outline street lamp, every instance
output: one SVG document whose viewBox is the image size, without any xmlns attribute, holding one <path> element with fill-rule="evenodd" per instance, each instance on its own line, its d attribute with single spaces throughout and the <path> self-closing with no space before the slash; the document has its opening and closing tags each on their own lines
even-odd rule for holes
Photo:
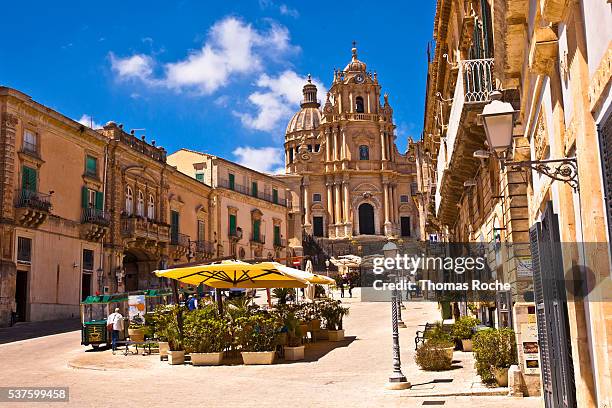
<svg viewBox="0 0 612 408">
<path fill-rule="evenodd" d="M 516 113 L 511 104 L 500 100 L 502 95 L 499 91 L 493 91 L 490 95 L 492 101 L 486 105 L 479 117 L 480 121 L 484 128 L 490 153 L 499 158 L 502 169 L 506 166 L 514 168 L 527 168 L 555 180 L 567 183 L 577 192 L 579 188 L 576 157 L 569 157 L 556 159 L 517 161 L 505 161 L 512 146 L 513 129 Z M 483 151 L 475 151 L 473 156 L 481 159 Z"/>
<path fill-rule="evenodd" d="M 389 378 L 388 382 L 386 386 L 387 389 L 398 390 L 410 388 L 411 384 L 407 380 L 401 370 L 401 365 L 398 322 L 398 309 L 399 309 L 397 301 L 397 289 L 395 288 L 392 293 L 391 301 L 392 311 L 392 340 L 393 362 L 393 371 Z M 398 247 L 393 242 L 389 241 L 382 248 L 385 258 L 395 258 L 398 252 Z"/>
<path fill-rule="evenodd" d="M 330 263 L 329 259 L 327 259 L 325 260 L 326 272 L 326 276 L 329 276 L 329 269 Z"/>
<path fill-rule="evenodd" d="M 99 291 L 102 295 L 103 293 L 103 287 L 104 269 L 101 267 L 100 267 L 96 270 L 97 274 Z"/>
</svg>

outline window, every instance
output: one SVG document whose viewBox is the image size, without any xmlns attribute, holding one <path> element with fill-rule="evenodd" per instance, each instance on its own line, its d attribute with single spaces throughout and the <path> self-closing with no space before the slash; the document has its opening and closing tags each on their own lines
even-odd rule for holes
<svg viewBox="0 0 612 408">
<path fill-rule="evenodd" d="M 257 242 L 261 242 L 260 229 L 261 231 L 261 220 L 253 220 L 253 241 Z"/>
<path fill-rule="evenodd" d="M 364 145 L 360 145 L 362 146 L 359 146 L 359 156 L 360 160 L 369 160 L 369 150 L 368 146 Z"/>
<path fill-rule="evenodd" d="M 322 198 L 320 193 L 314 193 L 313 196 L 313 202 L 321 202 L 321 200 Z"/>
<path fill-rule="evenodd" d="M 274 225 L 274 245 L 276 246 L 280 246 L 282 245 L 281 240 L 281 234 L 280 225 Z"/>
<path fill-rule="evenodd" d="M 154 220 L 155 218 L 155 201 L 153 195 L 149 195 L 148 205 L 147 216 L 149 219 Z"/>
<path fill-rule="evenodd" d="M 251 185 L 251 195 L 254 197 L 258 197 L 258 185 L 256 181 L 253 181 Z"/>
<path fill-rule="evenodd" d="M 139 216 L 144 217 L 144 195 L 142 191 L 138 191 L 138 198 L 136 210 L 136 214 Z"/>
<path fill-rule="evenodd" d="M 289 154 L 289 163 L 293 163 L 294 156 L 294 152 L 292 148 L 288 150 Z"/>
<path fill-rule="evenodd" d="M 323 237 L 324 235 L 324 224 L 323 222 L 324 220 L 322 216 L 314 216 L 313 219 L 313 235 L 316 237 Z"/>
<path fill-rule="evenodd" d="M 24 132 L 23 141 L 23 150 L 26 152 L 33 153 L 37 153 L 38 148 L 37 141 L 37 134 L 29 130 L 25 130 Z"/>
<path fill-rule="evenodd" d="M 276 204 L 278 204 L 278 191 L 277 189 L 273 189 L 272 192 L 272 202 Z"/>
<path fill-rule="evenodd" d="M 235 214 L 230 214 L 229 217 L 229 235 L 232 236 L 237 236 L 236 216 Z"/>
<path fill-rule="evenodd" d="M 97 158 L 93 157 L 94 156 L 87 155 L 86 158 L 86 164 L 85 171 L 86 175 L 93 176 L 97 176 Z"/>
<path fill-rule="evenodd" d="M 132 188 L 128 186 L 126 189 L 126 196 L 125 211 L 128 215 L 132 215 L 133 213 L 133 193 Z"/>
<path fill-rule="evenodd" d="M 401 195 L 400 198 L 400 202 L 403 203 L 408 203 L 409 201 L 408 196 L 406 195 Z"/>
<path fill-rule="evenodd" d="M 82 208 L 86 209 L 90 209 L 103 210 L 103 201 L 104 197 L 103 193 L 95 190 L 90 189 L 83 185 L 82 190 Z"/>
<path fill-rule="evenodd" d="M 202 182 L 204 182 L 204 173 L 196 173 L 195 176 L 196 180 Z"/>
<path fill-rule="evenodd" d="M 200 220 L 198 220 L 197 223 L 197 241 L 204 241 L 205 239 L 205 225 L 204 221 Z"/>
<path fill-rule="evenodd" d="M 37 190 L 37 170 L 31 167 L 23 166 L 22 169 L 22 191 L 25 192 L 35 193 Z"/>
<path fill-rule="evenodd" d="M 171 244 L 176 245 L 178 244 L 179 228 L 179 212 L 172 209 L 171 214 Z"/>
<path fill-rule="evenodd" d="M 91 250 L 87 249 L 83 249 L 82 260 L 82 266 L 83 272 L 86 272 L 93 273 L 94 267 L 94 252 Z"/>
<path fill-rule="evenodd" d="M 314 150 L 315 152 L 319 152 L 320 150 L 320 146 L 322 145 L 318 144 L 315 144 L 315 148 Z"/>
<path fill-rule="evenodd" d="M 314 145 L 310 144 L 308 146 L 307 144 L 308 151 L 311 152 L 313 151 L 313 146 Z"/>
<path fill-rule="evenodd" d="M 234 190 L 235 188 L 235 175 L 231 173 L 230 172 L 228 176 L 229 178 L 229 189 Z"/>
<path fill-rule="evenodd" d="M 418 186 L 417 182 L 412 182 L 411 185 L 411 195 L 416 196 L 418 192 Z"/>
<path fill-rule="evenodd" d="M 17 262 L 22 263 L 31 264 L 31 253 L 32 241 L 30 238 L 22 237 L 18 237 L 17 260 Z"/>
<path fill-rule="evenodd" d="M 357 98 L 356 96 L 356 104 L 355 109 L 357 113 L 364 113 L 364 102 L 362 97 L 358 96 Z"/>
</svg>

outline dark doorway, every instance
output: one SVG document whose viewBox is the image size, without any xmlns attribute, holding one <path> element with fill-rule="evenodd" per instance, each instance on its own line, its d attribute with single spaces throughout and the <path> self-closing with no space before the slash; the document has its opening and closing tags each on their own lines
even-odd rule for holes
<svg viewBox="0 0 612 408">
<path fill-rule="evenodd" d="M 322 237 L 324 236 L 323 217 L 318 216 L 314 216 L 316 217 L 313 217 L 313 235 L 316 237 Z"/>
<path fill-rule="evenodd" d="M 17 321 L 23 322 L 26 321 L 27 307 L 27 297 L 28 293 L 27 289 L 28 281 L 27 283 L 28 278 L 27 277 L 28 273 L 25 271 L 17 271 L 16 282 L 16 288 L 15 297 L 17 316 Z"/>
<path fill-rule="evenodd" d="M 375 235 L 374 216 L 374 211 L 373 206 L 367 203 L 364 203 L 360 205 L 358 210 L 359 214 L 359 233 L 362 235 Z"/>
<path fill-rule="evenodd" d="M 135 291 L 139 289 L 138 280 L 138 259 L 135 255 L 130 252 L 126 252 L 124 257 L 123 264 L 125 275 L 124 280 L 125 278 L 125 291 Z"/>
<path fill-rule="evenodd" d="M 91 295 L 91 280 L 92 274 L 88 273 L 83 273 L 82 276 L 82 300 L 84 300 L 89 296 Z"/>
<path fill-rule="evenodd" d="M 406 217 L 402 216 L 400 219 L 401 229 L 401 236 L 404 237 L 410 237 L 411 233 L 410 217 Z"/>
</svg>

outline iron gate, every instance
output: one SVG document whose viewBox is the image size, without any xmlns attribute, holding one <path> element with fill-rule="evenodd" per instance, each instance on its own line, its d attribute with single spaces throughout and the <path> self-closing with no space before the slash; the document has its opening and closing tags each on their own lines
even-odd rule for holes
<svg viewBox="0 0 612 408">
<path fill-rule="evenodd" d="M 559 232 L 558 217 L 553 211 L 552 202 L 548 201 L 542 221 L 537 223 L 530 228 L 530 236 L 533 267 L 534 290 L 536 307 L 541 366 L 545 408 L 576 408 L 575 388 L 567 307 L 567 301 Z"/>
</svg>

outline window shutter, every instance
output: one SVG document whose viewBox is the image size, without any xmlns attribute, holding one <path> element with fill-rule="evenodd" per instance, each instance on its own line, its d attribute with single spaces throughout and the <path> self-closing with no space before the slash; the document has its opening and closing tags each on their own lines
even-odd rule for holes
<svg viewBox="0 0 612 408">
<path fill-rule="evenodd" d="M 254 220 L 253 225 L 253 237 L 255 241 L 259 241 L 260 233 L 260 220 Z"/>
<path fill-rule="evenodd" d="M 34 168 L 23 166 L 22 171 L 22 189 L 31 192 L 37 192 L 37 172 Z"/>
<path fill-rule="evenodd" d="M 276 225 L 275 227 L 274 225 L 274 244 L 276 245 L 280 245 L 281 241 L 280 234 L 280 226 Z"/>
<path fill-rule="evenodd" d="M 229 188 L 232 190 L 234 190 L 235 186 L 235 175 L 233 174 L 229 174 Z"/>
<path fill-rule="evenodd" d="M 89 200 L 89 190 L 87 187 L 83 186 L 82 189 L 82 208 L 88 208 Z"/>
<path fill-rule="evenodd" d="M 103 208 L 103 202 L 104 196 L 103 192 L 97 191 L 96 190 L 95 196 L 95 200 L 96 200 L 95 204 L 95 208 L 98 210 L 102 210 Z"/>
<path fill-rule="evenodd" d="M 278 203 L 278 191 L 277 189 L 273 189 L 272 192 L 273 203 Z"/>
<path fill-rule="evenodd" d="M 229 215 L 229 230 L 231 235 L 235 235 L 236 231 L 236 216 L 234 215 Z"/>
</svg>

